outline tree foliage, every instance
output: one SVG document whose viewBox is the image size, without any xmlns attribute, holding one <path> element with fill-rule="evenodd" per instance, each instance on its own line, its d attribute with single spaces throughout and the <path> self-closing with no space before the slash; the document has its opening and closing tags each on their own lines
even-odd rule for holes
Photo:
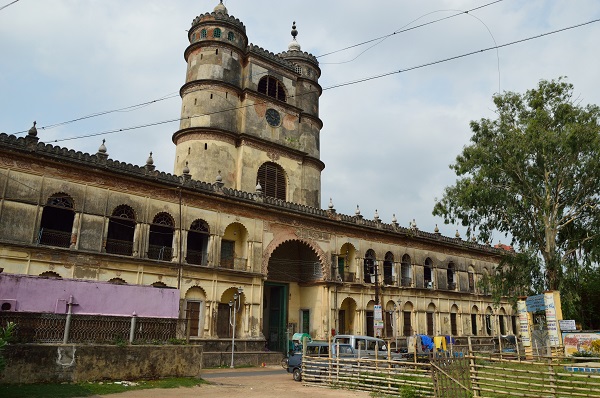
<svg viewBox="0 0 600 398">
<path fill-rule="evenodd" d="M 550 81 L 542 80 L 537 87 L 522 94 L 510 92 L 494 96 L 493 101 L 496 107 L 496 118 L 473 121 L 469 124 L 473 134 L 469 143 L 451 166 L 458 178 L 455 185 L 447 187 L 441 200 L 437 201 L 432 214 L 444 217 L 445 223 L 455 223 L 459 221 L 483 241 L 489 240 L 495 230 L 511 236 L 512 242 L 524 256 L 509 256 L 498 269 L 496 288 L 508 287 L 505 282 L 533 287 L 538 292 L 543 289 L 559 290 L 563 281 L 573 275 L 573 265 L 578 270 L 584 261 L 593 263 L 594 252 L 600 245 L 600 217 L 598 203 L 600 199 L 600 108 L 595 105 L 582 106 L 573 96 L 573 86 L 562 78 Z M 536 277 L 542 275 L 543 286 L 535 286 Z M 542 260 L 535 265 L 535 257 Z M 518 269 L 525 265 L 527 270 Z"/>
<path fill-rule="evenodd" d="M 11 341 L 14 330 L 15 330 L 16 324 L 12 322 L 8 322 L 7 326 L 0 329 L 0 372 L 4 370 L 6 363 L 3 355 L 3 351 L 6 345 Z"/>
</svg>

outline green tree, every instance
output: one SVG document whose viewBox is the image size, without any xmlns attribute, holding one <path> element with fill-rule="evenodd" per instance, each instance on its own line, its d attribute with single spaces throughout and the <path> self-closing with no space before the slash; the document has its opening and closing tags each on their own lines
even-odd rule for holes
<svg viewBox="0 0 600 398">
<path fill-rule="evenodd" d="M 564 273 L 570 270 L 568 266 L 591 254 L 599 244 L 600 218 L 598 203 L 600 199 L 600 108 L 595 105 L 582 106 L 573 95 L 573 86 L 561 78 L 551 81 L 541 80 L 537 88 L 529 90 L 524 94 L 509 92 L 494 96 L 497 118 L 470 122 L 473 137 L 451 166 L 458 178 L 455 185 L 447 187 L 441 200 L 437 201 L 432 214 L 444 217 L 446 223 L 460 222 L 484 241 L 490 240 L 493 230 L 512 236 L 512 243 L 526 257 L 510 256 L 503 261 L 497 277 L 513 285 L 534 286 L 536 272 L 519 272 L 518 267 L 535 265 L 535 256 L 543 261 L 538 262 L 539 272 L 543 277 L 543 288 L 556 290 L 560 288 Z M 503 285 L 506 291 L 507 284 L 499 280 L 495 285 Z"/>
<path fill-rule="evenodd" d="M 6 365 L 5 360 L 3 355 L 3 351 L 5 347 L 9 343 L 12 338 L 13 333 L 16 326 L 16 324 L 12 322 L 8 322 L 7 326 L 3 328 L 0 328 L 0 372 L 3 371 Z"/>
</svg>

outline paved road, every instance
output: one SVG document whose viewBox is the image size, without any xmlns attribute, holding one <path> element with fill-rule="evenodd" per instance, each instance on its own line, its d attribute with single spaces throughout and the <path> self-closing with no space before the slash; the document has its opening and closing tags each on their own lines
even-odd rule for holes
<svg viewBox="0 0 600 398">
<path fill-rule="evenodd" d="M 190 398 L 203 397 L 226 398 L 257 398 L 262 397 L 281 398 L 331 397 L 370 398 L 369 392 L 362 392 L 331 389 L 324 387 L 305 386 L 301 383 L 293 381 L 292 376 L 278 366 L 268 366 L 264 368 L 226 369 L 212 369 L 203 371 L 201 377 L 211 383 L 191 388 L 165 389 L 141 390 L 109 395 L 113 398 Z"/>
</svg>

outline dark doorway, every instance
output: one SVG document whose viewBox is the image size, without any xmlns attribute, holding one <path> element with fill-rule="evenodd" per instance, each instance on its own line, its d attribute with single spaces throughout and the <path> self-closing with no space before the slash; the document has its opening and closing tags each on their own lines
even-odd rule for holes
<svg viewBox="0 0 600 398">
<path fill-rule="evenodd" d="M 227 338 L 232 337 L 232 329 L 230 323 L 230 308 L 228 303 L 218 303 L 217 328 L 217 334 L 219 338 Z"/>
<path fill-rule="evenodd" d="M 346 331 L 345 327 L 346 323 L 346 314 L 345 310 L 341 310 L 339 311 L 338 322 L 338 329 L 337 333 L 340 334 L 346 334 Z"/>
<path fill-rule="evenodd" d="M 374 311 L 366 311 L 367 335 L 368 336 L 374 337 Z"/>
<path fill-rule="evenodd" d="M 186 313 L 187 321 L 189 325 L 188 329 L 190 336 L 200 336 L 200 331 L 199 326 L 200 316 L 201 302 L 195 301 L 187 301 Z"/>
<path fill-rule="evenodd" d="M 267 341 L 268 350 L 275 351 L 285 352 L 288 336 L 286 335 L 287 329 L 287 304 L 288 286 L 284 284 L 265 282 L 264 291 L 263 306 L 264 314 L 263 314 L 265 337 Z"/>
<path fill-rule="evenodd" d="M 427 312 L 426 315 L 427 331 L 427 335 L 432 336 L 434 335 L 434 319 L 433 315 L 435 315 L 431 312 Z"/>
<path fill-rule="evenodd" d="M 411 311 L 403 311 L 403 334 L 404 336 L 408 336 L 412 335 L 411 315 Z"/>
<path fill-rule="evenodd" d="M 477 334 L 477 315 L 475 314 L 471 314 L 471 319 L 472 335 L 476 336 Z"/>
<path fill-rule="evenodd" d="M 457 322 L 457 314 L 455 313 L 451 313 L 450 315 L 451 329 L 451 333 L 453 336 L 457 336 L 458 335 Z"/>
</svg>

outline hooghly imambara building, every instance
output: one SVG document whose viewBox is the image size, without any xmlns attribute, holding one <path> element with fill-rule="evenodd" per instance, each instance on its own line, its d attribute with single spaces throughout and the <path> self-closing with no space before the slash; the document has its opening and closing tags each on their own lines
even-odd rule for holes
<svg viewBox="0 0 600 398">
<path fill-rule="evenodd" d="M 234 332 L 237 339 L 261 347 L 284 351 L 288 333 L 307 332 L 316 339 L 326 339 L 334 333 L 378 335 L 391 340 L 414 334 L 466 336 L 489 336 L 517 332 L 515 313 L 507 302 L 496 307 L 482 283 L 499 262 L 501 250 L 486 245 L 403 226 L 361 216 L 338 214 L 330 202 L 321 209 L 321 173 L 325 166 L 320 159 L 319 77 L 321 72 L 316 57 L 301 50 L 292 27 L 293 40 L 286 51 L 276 54 L 249 43 L 244 24 L 230 14 L 221 2 L 211 11 L 195 18 L 188 33 L 189 44 L 184 54 L 188 67 L 183 87 L 180 129 L 171 136 L 175 146 L 174 174 L 156 171 L 151 156 L 140 167 L 110 159 L 104 142 L 94 155 L 41 143 L 34 125 L 24 138 L 0 133 L 0 265 L 4 273 L 178 289 L 180 294 L 179 318 L 189 320 L 188 336 L 193 342 L 224 341 L 232 336 L 229 303 L 240 290 L 241 304 Z"/>
</svg>

